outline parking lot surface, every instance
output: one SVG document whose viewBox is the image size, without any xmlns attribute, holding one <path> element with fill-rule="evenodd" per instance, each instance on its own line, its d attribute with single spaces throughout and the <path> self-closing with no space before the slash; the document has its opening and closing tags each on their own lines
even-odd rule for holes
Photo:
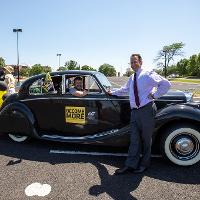
<svg viewBox="0 0 200 200">
<path fill-rule="evenodd" d="M 172 86 L 171 85 L 171 90 L 179 90 L 187 92 L 197 93 L 200 94 L 200 85 L 195 83 L 187 83 L 175 82 L 171 82 Z M 127 81 L 129 77 L 124 77 L 125 76 L 121 77 L 108 77 L 108 78 L 111 83 L 113 88 L 118 88 L 124 85 Z M 200 95 L 196 96 L 195 94 L 194 100 L 196 101 L 200 101 Z"/>
<path fill-rule="evenodd" d="M 49 153 L 53 150 L 67 151 L 96 152 L 109 152 L 106 148 L 82 146 L 83 145 L 70 145 L 65 143 L 49 142 L 45 141 L 33 140 L 25 144 L 17 144 L 8 140 L 6 136 L 0 135 L 0 200 L 11 199 L 71 199 L 114 199 L 118 200 L 129 199 L 187 199 L 200 200 L 200 163 L 190 167 L 181 167 L 173 165 L 160 158 L 152 158 L 152 164 L 149 170 L 142 174 L 130 174 L 119 176 L 112 175 L 116 168 L 123 166 L 125 157 L 109 156 L 101 156 L 61 154 Z M 36 183 L 40 185 L 39 191 L 36 187 L 31 193 L 26 191 Z M 45 193 L 45 186 L 48 186 L 50 190 Z M 116 149 L 111 151 L 116 153 Z"/>
<path fill-rule="evenodd" d="M 194 91 L 200 92 L 200 85 L 195 83 L 189 83 L 175 82 L 171 82 L 172 86 L 171 89 L 174 90 L 191 91 L 191 92 Z M 112 83 L 113 87 L 117 87 L 116 88 L 121 86 L 124 85 L 127 81 L 129 77 L 108 77 L 109 81 Z"/>
<path fill-rule="evenodd" d="M 74 200 L 106 199 L 124 200 L 149 199 L 158 200 L 170 199 L 200 200 L 200 163 L 189 167 L 181 167 L 173 165 L 162 158 L 152 158 L 151 168 L 142 174 L 130 174 L 119 176 L 112 175 L 117 168 L 124 166 L 125 156 L 120 156 L 116 153 L 124 154 L 127 149 L 115 149 L 99 147 L 90 147 L 87 145 L 71 145 L 64 143 L 42 141 L 33 139 L 27 143 L 23 144 L 19 144 L 12 142 L 5 136 L 0 134 L 0 200 L 47 199 L 63 200 L 67 199 Z M 172 83 L 172 89 L 186 90 L 187 91 L 199 90 L 199 85 L 193 84 Z M 125 83 L 128 78 L 120 77 L 109 78 L 114 87 L 119 87 Z M 104 153 L 98 156 L 97 152 Z"/>
</svg>

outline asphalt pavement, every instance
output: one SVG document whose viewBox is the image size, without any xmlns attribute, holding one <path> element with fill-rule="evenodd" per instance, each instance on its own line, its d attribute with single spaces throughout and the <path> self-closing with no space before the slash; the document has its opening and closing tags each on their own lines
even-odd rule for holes
<svg viewBox="0 0 200 200">
<path fill-rule="evenodd" d="M 188 92 L 196 93 L 196 91 L 199 95 L 200 93 L 200 84 L 192 83 L 171 82 L 172 86 L 171 85 L 171 90 L 178 90 Z M 127 81 L 129 77 L 108 77 L 108 78 L 111 83 L 113 88 L 118 88 L 124 85 Z M 196 101 L 200 101 L 200 95 L 196 96 L 195 94 L 194 100 Z"/>
<path fill-rule="evenodd" d="M 18 144 L 11 141 L 4 135 L 0 135 L 0 200 L 24 200 L 31 199 L 75 200 L 105 199 L 124 200 L 134 200 L 138 199 L 159 200 L 171 199 L 200 200 L 200 163 L 189 167 L 184 167 L 176 166 L 166 161 L 162 158 L 152 158 L 152 163 L 150 169 L 140 175 L 132 174 L 121 176 L 117 176 L 113 175 L 114 171 L 118 168 L 123 166 L 125 159 L 123 156 L 113 156 L 117 152 L 122 153 L 127 152 L 123 149 L 111 149 L 99 147 L 90 147 L 86 145 L 71 145 L 64 143 L 42 141 L 33 139 L 24 144 Z M 200 89 L 198 84 L 178 83 L 172 83 L 172 88 L 187 91 L 196 91 Z M 88 154 L 92 152 L 98 152 L 109 153 L 109 155 L 77 155 L 60 153 L 52 153 L 57 151 L 60 152 L 88 152 Z M 119 87 L 127 81 L 127 77 L 114 77 L 110 79 L 114 87 Z"/>
<path fill-rule="evenodd" d="M 171 87 L 172 90 L 178 90 L 185 91 L 196 92 L 200 92 L 200 84 L 192 83 L 175 82 L 171 82 L 172 86 Z M 108 77 L 109 80 L 112 84 L 112 86 L 117 88 L 124 85 L 127 81 L 130 78 L 128 77 Z"/>
<path fill-rule="evenodd" d="M 51 142 L 36 140 L 32 140 L 24 144 L 18 144 L 11 141 L 1 134 L 0 139 L 0 199 L 6 200 L 43 199 L 48 199 L 63 200 L 68 199 L 72 200 L 87 199 L 106 199 L 124 200 L 149 199 L 160 200 L 165 199 L 172 200 L 170 199 L 200 200 L 200 163 L 190 167 L 181 167 L 173 165 L 162 158 L 152 158 L 152 163 L 150 168 L 145 173 L 137 175 L 135 174 L 129 174 L 121 176 L 112 175 L 118 167 L 122 167 L 126 157 L 104 156 L 74 155 L 64 154 L 54 154 L 49 151 L 60 149 L 60 150 L 89 151 L 103 151 L 102 148 L 74 145 L 70 145 L 65 143 Z"/>
</svg>

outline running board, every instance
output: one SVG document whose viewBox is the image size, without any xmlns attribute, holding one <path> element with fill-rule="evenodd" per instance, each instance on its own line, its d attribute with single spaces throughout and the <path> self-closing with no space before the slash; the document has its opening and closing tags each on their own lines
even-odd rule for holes
<svg viewBox="0 0 200 200">
<path fill-rule="evenodd" d="M 72 151 L 56 150 L 50 150 L 49 153 L 52 154 L 61 154 L 76 155 L 83 155 L 98 156 L 112 156 L 123 157 L 127 157 L 128 155 L 128 153 L 119 153 L 103 152 L 92 152 L 76 151 Z M 156 154 L 152 154 L 151 157 L 158 158 L 163 157 L 160 155 Z M 141 154 L 140 156 L 142 156 Z"/>
<path fill-rule="evenodd" d="M 43 139 L 55 141 L 68 142 L 82 143 L 89 142 L 97 142 L 101 140 L 107 139 L 111 137 L 114 137 L 123 135 L 128 133 L 130 129 L 129 125 L 120 129 L 113 129 L 109 131 L 102 132 L 94 134 L 95 135 L 79 136 L 76 137 L 68 136 L 52 135 L 42 134 L 41 137 Z"/>
</svg>

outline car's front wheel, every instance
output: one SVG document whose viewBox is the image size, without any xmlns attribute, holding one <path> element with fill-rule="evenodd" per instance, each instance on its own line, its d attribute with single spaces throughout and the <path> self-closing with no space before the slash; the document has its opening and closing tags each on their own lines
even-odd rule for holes
<svg viewBox="0 0 200 200">
<path fill-rule="evenodd" d="M 185 125 L 185 126 L 180 125 L 178 126 L 174 126 L 166 130 L 164 134 L 161 137 L 161 151 L 164 157 L 165 157 L 175 164 L 183 166 L 187 166 L 192 165 L 200 161 L 200 132 L 194 127 L 189 125 Z"/>
<path fill-rule="evenodd" d="M 9 138 L 15 142 L 22 143 L 27 141 L 31 138 L 29 136 L 25 136 L 12 134 L 8 134 Z"/>
</svg>

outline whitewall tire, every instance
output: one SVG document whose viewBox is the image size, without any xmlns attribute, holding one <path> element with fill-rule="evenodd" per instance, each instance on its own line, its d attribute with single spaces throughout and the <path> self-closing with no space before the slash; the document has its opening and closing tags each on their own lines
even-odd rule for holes
<svg viewBox="0 0 200 200">
<path fill-rule="evenodd" d="M 192 165 L 200 161 L 200 132 L 195 128 L 191 126 L 186 126 L 178 125 L 180 126 L 175 126 L 167 130 L 166 131 L 161 137 L 161 151 L 164 157 L 165 157 L 175 164 L 182 166 L 187 166 Z"/>
<path fill-rule="evenodd" d="M 9 138 L 15 142 L 22 143 L 27 141 L 28 139 L 29 141 L 29 136 L 16 135 L 12 134 L 8 134 Z"/>
</svg>

